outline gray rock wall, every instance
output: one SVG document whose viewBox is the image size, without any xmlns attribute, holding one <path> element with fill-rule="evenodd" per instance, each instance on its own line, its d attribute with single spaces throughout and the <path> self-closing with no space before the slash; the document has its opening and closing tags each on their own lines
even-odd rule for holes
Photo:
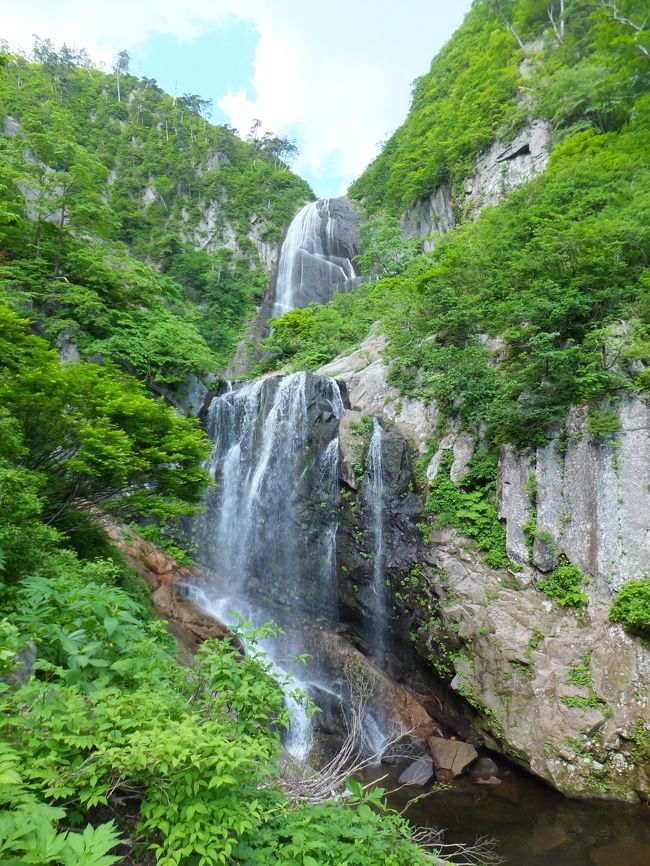
<svg viewBox="0 0 650 866">
<path fill-rule="evenodd" d="M 416 649 L 425 662 L 438 659 L 447 667 L 452 689 L 462 695 L 476 714 L 474 721 L 489 746 L 504 753 L 564 793 L 581 797 L 601 797 L 633 801 L 650 795 L 650 754 L 647 749 L 650 720 L 650 651 L 616 624 L 609 624 L 603 607 L 580 618 L 544 597 L 531 583 L 531 570 L 519 576 L 488 568 L 470 542 L 451 531 L 433 533 L 431 544 L 423 554 L 423 578 L 419 593 L 428 592 L 429 602 L 418 607 L 412 627 L 417 628 Z M 576 684 L 574 670 L 587 670 L 587 682 Z"/>
<path fill-rule="evenodd" d="M 480 729 L 486 744 L 510 757 L 563 792 L 573 796 L 633 800 L 650 798 L 650 651 L 607 617 L 616 590 L 628 579 L 650 574 L 650 405 L 635 394 L 620 401 L 621 430 L 608 445 L 587 434 L 586 410 L 576 409 L 548 446 L 523 453 L 504 446 L 499 459 L 498 510 L 506 528 L 509 557 L 522 564 L 519 572 L 490 569 L 472 542 L 450 530 L 432 532 L 429 546 L 415 545 L 409 523 L 420 519 L 418 509 L 400 517 L 400 532 L 391 543 L 401 551 L 389 576 L 393 585 L 415 562 L 423 571 L 414 585 L 402 580 L 398 594 L 392 593 L 391 627 L 404 639 L 416 632 L 414 647 L 424 667 L 442 677 L 465 702 L 466 722 Z M 374 329 L 358 350 L 325 366 L 319 372 L 345 381 L 354 421 L 367 413 L 382 416 L 418 452 L 436 435 L 438 408 L 401 397 L 387 382 L 388 368 L 381 356 L 384 340 Z M 586 590 L 591 602 L 582 614 L 564 609 L 535 587 L 561 555 L 592 576 Z M 454 481 L 463 475 L 476 445 L 476 438 L 449 424 L 427 469 L 430 480 L 436 476 L 446 451 L 452 448 Z M 352 530 L 341 547 L 361 586 L 364 563 L 358 556 L 359 545 Z M 534 506 L 538 515 L 530 563 L 530 539 L 523 529 Z M 574 671 L 586 665 L 587 681 L 577 685 Z M 399 676 L 408 676 L 409 657 L 405 653 Z M 345 538 L 348 517 L 343 516 L 340 538 Z M 362 604 L 363 598 L 350 593 L 353 603 Z"/>
<path fill-rule="evenodd" d="M 534 473 L 537 490 L 535 495 L 537 516 L 533 563 L 544 572 L 556 566 L 560 554 L 592 577 L 587 589 L 591 602 L 610 604 L 613 594 L 628 580 L 650 575 L 650 404 L 640 396 L 630 394 L 622 398 L 619 405 L 620 430 L 608 443 L 588 434 L 586 409 L 572 410 L 564 430 L 533 455 L 504 449 L 501 456 L 498 482 L 500 514 L 506 525 L 509 556 L 516 562 L 528 562 L 528 554 L 520 529 L 529 516 L 532 505 L 525 481 Z"/>
</svg>

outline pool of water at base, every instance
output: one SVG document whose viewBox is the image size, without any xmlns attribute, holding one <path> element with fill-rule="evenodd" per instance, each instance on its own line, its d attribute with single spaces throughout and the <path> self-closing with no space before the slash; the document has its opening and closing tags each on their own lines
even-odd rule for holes
<svg viewBox="0 0 650 866">
<path fill-rule="evenodd" d="M 415 826 L 446 828 L 445 841 L 470 844 L 477 836 L 488 835 L 497 840 L 497 850 L 507 866 L 650 866 L 650 807 L 597 800 L 570 800 L 514 767 L 501 768 L 499 785 L 481 785 L 464 778 L 456 780 L 441 790 L 437 790 L 407 808 L 404 814 Z M 370 768 L 364 773 L 367 781 L 389 775 L 378 783 L 389 792 L 387 799 L 392 808 L 402 811 L 409 801 L 425 792 L 424 788 L 406 787 L 396 790 L 403 765 L 389 770 L 381 765 Z"/>
</svg>

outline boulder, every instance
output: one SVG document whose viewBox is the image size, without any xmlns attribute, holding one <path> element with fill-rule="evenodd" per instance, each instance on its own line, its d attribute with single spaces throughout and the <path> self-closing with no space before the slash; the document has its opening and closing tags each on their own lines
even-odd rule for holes
<svg viewBox="0 0 650 866">
<path fill-rule="evenodd" d="M 469 776 L 478 781 L 479 780 L 488 779 L 497 776 L 499 771 L 497 764 L 490 757 L 481 757 L 474 762 L 469 769 Z"/>
<path fill-rule="evenodd" d="M 315 642 L 312 651 L 320 653 L 322 661 L 332 681 L 346 682 L 352 677 L 354 681 L 353 687 L 357 689 L 360 685 L 370 693 L 367 710 L 373 718 L 382 720 L 382 725 L 390 736 L 408 736 L 413 740 L 425 741 L 437 726 L 432 718 L 416 698 L 410 689 L 393 681 L 372 662 L 342 637 L 326 630 L 313 634 Z"/>
<path fill-rule="evenodd" d="M 477 751 L 472 745 L 458 740 L 450 740 L 438 737 L 429 737 L 427 743 L 432 757 L 436 772 L 455 778 L 461 774 L 465 768 L 477 758 Z"/>
<path fill-rule="evenodd" d="M 422 757 L 428 757 L 424 743 L 410 736 L 404 736 L 388 747 L 381 756 L 381 763 L 386 766 L 394 766 L 404 762 L 407 758 L 412 760 Z"/>
<path fill-rule="evenodd" d="M 421 756 L 410 763 L 400 775 L 398 780 L 400 785 L 421 786 L 425 786 L 434 778 L 435 774 L 433 760 L 427 756 Z"/>
</svg>

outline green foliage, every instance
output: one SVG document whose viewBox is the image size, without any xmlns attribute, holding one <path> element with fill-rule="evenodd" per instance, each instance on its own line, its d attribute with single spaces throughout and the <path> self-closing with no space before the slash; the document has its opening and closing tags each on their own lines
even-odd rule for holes
<svg viewBox="0 0 650 866">
<path fill-rule="evenodd" d="M 49 524 L 58 522 L 73 509 L 86 509 L 95 505 L 133 515 L 151 514 L 162 516 L 187 512 L 198 502 L 208 479 L 200 464 L 208 454 L 208 443 L 193 419 L 182 418 L 160 400 L 150 399 L 135 380 L 111 367 L 80 362 L 63 364 L 42 339 L 25 333 L 26 322 L 18 318 L 8 307 L 0 304 L 0 397 L 4 412 L 9 414 L 3 428 L 15 437 L 10 445 L 19 464 L 3 471 L 7 497 L 21 480 L 28 482 L 26 488 L 19 493 L 26 521 L 41 512 Z"/>
<path fill-rule="evenodd" d="M 551 28 L 545 0 L 519 0 L 506 4 L 482 0 L 473 4 L 463 23 L 434 60 L 429 71 L 414 82 L 411 109 L 404 123 L 389 137 L 379 155 L 349 189 L 352 196 L 362 201 L 371 214 L 382 208 L 398 216 L 413 201 L 431 194 L 443 183 L 450 185 L 455 212 L 462 214 L 463 182 L 472 171 L 474 158 L 499 136 L 506 141 L 529 114 L 541 113 L 549 118 L 562 137 L 587 127 L 603 132 L 619 129 L 635 114 L 635 101 L 647 91 L 650 78 L 647 59 L 650 48 L 644 0 L 623 0 L 619 4 L 587 3 L 582 0 L 567 0 L 564 38 L 558 39 Z M 526 59 L 519 43 L 527 43 Z M 639 28 L 623 23 L 626 18 Z"/>
<path fill-rule="evenodd" d="M 480 458 L 475 457 L 466 473 L 455 483 L 450 480 L 449 473 L 454 454 L 449 450 L 444 456 L 435 479 L 431 486 L 425 509 L 426 513 L 435 516 L 434 525 L 439 527 L 452 526 L 470 538 L 475 539 L 480 549 L 485 552 L 486 561 L 495 568 L 505 568 L 512 565 L 506 553 L 505 540 L 505 530 L 498 519 L 495 501 L 497 461 L 493 454 Z"/>
<path fill-rule="evenodd" d="M 560 605 L 569 607 L 582 608 L 588 605 L 589 599 L 584 590 L 585 585 L 589 583 L 589 576 L 580 571 L 576 566 L 572 565 L 566 560 L 559 565 L 546 577 L 537 584 L 538 588 L 557 601 Z"/>
<path fill-rule="evenodd" d="M 410 828 L 402 818 L 384 809 L 380 789 L 366 796 L 358 783 L 350 782 L 350 797 L 345 804 L 293 805 L 275 780 L 281 733 L 289 718 L 283 691 L 256 642 L 279 632 L 273 625 L 242 632 L 251 649 L 244 655 L 234 639 L 204 643 L 190 672 L 174 661 L 174 647 L 161 622 L 150 618 L 135 599 L 117 585 L 115 564 L 103 561 L 80 563 L 70 551 L 44 562 L 42 575 L 24 577 L 4 600 L 0 612 L 16 623 L 0 618 L 0 661 L 9 670 L 22 642 L 33 641 L 39 652 L 30 680 L 0 697 L 0 850 L 16 863 L 110 866 L 118 836 L 114 825 L 96 822 L 108 806 L 138 859 L 152 857 L 162 866 L 174 864 L 289 863 L 425 864 L 423 853 L 410 840 Z M 90 822 L 82 832 L 63 829 Z"/>
<path fill-rule="evenodd" d="M 620 622 L 633 633 L 640 635 L 646 639 L 650 639 L 650 577 L 645 579 L 628 581 L 618 592 L 610 612 L 610 620 Z"/>
<path fill-rule="evenodd" d="M 289 812 L 281 812 L 275 820 L 268 823 L 258 833 L 238 845 L 234 853 L 235 862 L 247 866 L 291 866 L 298 863 L 308 866 L 338 866 L 343 863 L 355 866 L 418 866 L 431 861 L 424 858 L 422 852 L 410 839 L 411 829 L 406 821 L 395 813 L 385 811 L 377 795 L 369 797 L 358 790 L 356 808 L 351 808 L 332 803 L 312 807 L 302 806 Z"/>
<path fill-rule="evenodd" d="M 570 683 L 580 688 L 584 688 L 588 690 L 588 696 L 562 696 L 561 701 L 566 706 L 581 709 L 594 708 L 598 708 L 602 703 L 597 696 L 591 676 L 591 653 L 586 653 L 580 662 L 571 668 L 570 673 Z"/>
<path fill-rule="evenodd" d="M 0 123 L 8 116 L 18 122 L 20 133 L 12 137 L 0 136 L 0 272 L 18 309 L 30 315 L 50 341 L 73 342 L 83 356 L 105 354 L 150 384 L 174 386 L 191 372 L 200 377 L 225 365 L 267 281 L 251 234 L 268 244 L 277 243 L 298 205 L 312 196 L 308 185 L 290 172 L 282 160 L 291 154 L 290 143 L 268 133 L 258 141 L 242 142 L 232 130 L 206 123 L 206 101 L 191 93 L 173 100 L 150 79 L 137 79 L 118 61 L 111 76 L 91 67 L 85 52 L 56 51 L 50 42 L 35 41 L 33 64 L 18 56 L 6 56 L 0 83 Z M 218 245 L 226 237 L 236 242 L 236 252 Z"/>
<path fill-rule="evenodd" d="M 355 259 L 363 275 L 395 276 L 403 272 L 415 258 L 419 251 L 419 238 L 404 239 L 399 220 L 384 213 L 378 213 L 362 224 L 359 233 L 359 253 Z"/>
</svg>

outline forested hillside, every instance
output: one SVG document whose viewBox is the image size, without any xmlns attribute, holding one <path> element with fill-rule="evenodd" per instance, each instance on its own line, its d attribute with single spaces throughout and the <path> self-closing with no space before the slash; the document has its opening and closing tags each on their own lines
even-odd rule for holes
<svg viewBox="0 0 650 866">
<path fill-rule="evenodd" d="M 300 512 L 287 510 L 288 533 L 316 533 L 331 518 L 332 635 L 362 658 L 388 679 L 436 682 L 428 706 L 449 696 L 455 720 L 476 726 L 477 740 L 569 794 L 649 802 L 650 751 L 644 676 L 650 629 L 650 579 L 627 580 L 616 597 L 609 575 L 589 575 L 564 554 L 562 533 L 538 532 L 536 455 L 549 440 L 561 458 L 583 436 L 615 483 L 621 400 L 650 393 L 650 34 L 645 0 L 475 0 L 465 22 L 414 86 L 410 114 L 349 192 L 364 213 L 358 262 L 368 279 L 324 305 L 292 310 L 275 320 L 259 370 L 313 370 L 360 345 L 376 322 L 375 356 L 360 362 L 388 372 L 365 405 L 336 404 L 340 417 L 313 399 L 304 428 L 327 427 L 331 489 L 300 490 Z M 177 645 L 153 614 L 145 586 L 100 528 L 106 514 L 118 536 L 139 532 L 190 563 L 181 526 L 205 502 L 210 444 L 195 418 L 186 417 L 160 396 L 223 371 L 268 280 L 274 249 L 298 207 L 313 196 L 307 184 L 288 170 L 293 143 L 253 128 L 247 141 L 207 120 L 208 104 L 194 93 L 172 98 L 149 79 L 131 76 L 124 52 L 109 75 L 94 68 L 84 54 L 36 40 L 33 58 L 0 54 L 0 381 L 0 862 L 38 866 L 109 866 L 114 863 L 169 866 L 434 866 L 449 852 L 461 863 L 494 863 L 490 845 L 442 847 L 441 836 L 414 828 L 382 802 L 382 789 L 368 790 L 331 769 L 291 763 L 281 745 L 291 702 L 314 709 L 253 646 L 278 629 L 241 627 L 240 636 L 207 642 L 187 667 L 177 662 Z M 544 169 L 479 210 L 467 190 L 478 161 L 496 140 L 506 147 L 535 120 L 550 131 Z M 301 453 L 281 476 L 253 409 L 247 415 L 251 451 L 264 452 L 251 489 L 264 496 L 263 473 L 305 486 L 305 454 L 316 461 L 319 449 L 292 428 L 285 403 L 273 416 L 275 435 Z M 521 558 L 514 562 L 496 496 L 503 454 L 522 461 Z M 452 217 L 446 231 L 408 237 L 408 212 L 443 191 Z M 409 397 L 432 424 L 417 444 L 392 423 Z M 452 478 L 459 435 L 473 442 L 459 473 Z M 339 710 L 324 714 L 326 735 L 346 725 Z M 369 688 L 364 667 L 356 664 L 347 687 Z M 585 430 L 564 426 L 577 406 L 584 414 Z M 279 599 L 304 629 L 297 598 Z M 315 564 L 294 579 L 314 587 Z M 243 465 L 239 440 L 233 439 L 233 464 Z M 171 593 L 187 593 L 161 572 Z M 273 594 L 256 573 L 258 595 Z M 539 569 L 535 544 L 551 563 Z M 448 727 L 442 740 L 463 747 Z M 369 634 L 382 650 L 369 656 Z M 236 500 L 232 525 L 242 524 Z"/>
<path fill-rule="evenodd" d="M 561 22 L 548 16 L 558 4 L 523 1 L 512 3 L 476 2 L 463 25 L 415 86 L 410 116 L 386 144 L 382 153 L 350 190 L 373 215 L 362 262 L 368 272 L 400 274 L 336 299 L 326 307 L 293 311 L 277 321 L 270 345 L 277 365 L 289 362 L 293 369 L 314 368 L 362 340 L 372 322 L 379 319 L 388 338 L 393 380 L 405 394 L 437 400 L 448 417 L 458 417 L 472 429 L 485 422 L 492 443 L 539 444 L 552 424 L 563 419 L 570 405 L 590 401 L 594 428 L 605 435 L 617 425 L 607 403 L 625 390 L 648 389 L 649 336 L 650 170 L 650 66 L 643 3 L 565 3 Z M 463 182 L 472 169 L 474 157 L 497 135 L 505 142 L 530 116 L 550 119 L 553 145 L 547 170 L 474 220 L 463 219 Z M 459 227 L 432 238 L 433 251 L 417 257 L 399 235 L 396 218 L 415 198 L 433 194 L 442 183 L 448 183 Z"/>
<path fill-rule="evenodd" d="M 208 123 L 209 103 L 192 94 L 172 99 L 151 80 L 128 75 L 128 56 L 122 54 L 109 76 L 92 67 L 84 54 L 36 40 L 33 61 L 7 54 L 0 83 L 0 111 L 5 135 L 0 137 L 0 195 L 3 286 L 16 310 L 29 316 L 48 341 L 74 345 L 83 356 L 108 356 L 149 384 L 176 385 L 193 372 L 199 377 L 222 368 L 231 355 L 244 322 L 263 293 L 268 276 L 259 257 L 271 255 L 298 205 L 312 196 L 309 186 L 290 172 L 282 159 L 292 154 L 292 142 L 255 130 L 245 143 L 232 130 Z"/>
</svg>

